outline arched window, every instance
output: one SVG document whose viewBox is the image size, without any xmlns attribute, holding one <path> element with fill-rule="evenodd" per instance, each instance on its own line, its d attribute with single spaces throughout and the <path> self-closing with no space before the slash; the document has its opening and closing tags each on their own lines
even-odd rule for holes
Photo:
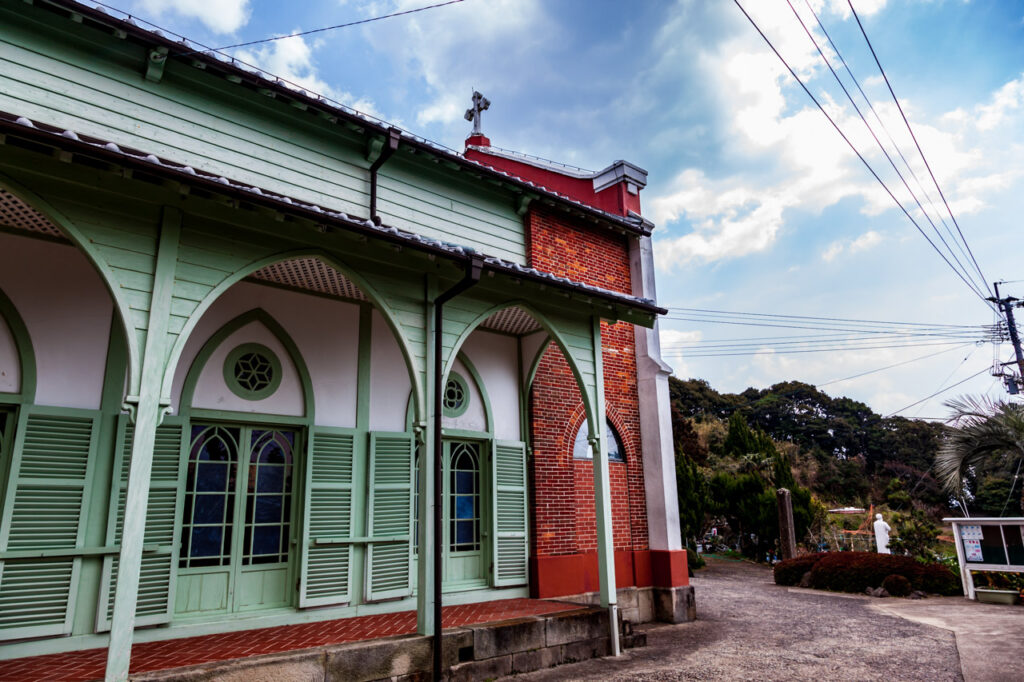
<svg viewBox="0 0 1024 682">
<path fill-rule="evenodd" d="M 479 446 L 473 443 L 459 441 L 451 443 L 450 476 L 450 551 L 474 551 L 480 549 L 480 487 Z"/>
<path fill-rule="evenodd" d="M 621 437 L 610 420 L 606 418 L 605 429 L 606 446 L 610 461 L 624 462 L 625 451 Z M 593 454 L 588 441 L 588 421 L 584 419 L 576 435 L 573 446 L 573 458 L 578 459 L 593 459 Z"/>
</svg>

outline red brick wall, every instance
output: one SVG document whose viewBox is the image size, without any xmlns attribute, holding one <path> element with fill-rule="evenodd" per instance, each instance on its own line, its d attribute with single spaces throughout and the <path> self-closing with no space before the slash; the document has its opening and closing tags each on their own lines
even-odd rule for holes
<svg viewBox="0 0 1024 682">
<path fill-rule="evenodd" d="M 534 557 L 592 553 L 597 550 L 592 462 L 572 459 L 573 440 L 584 418 L 582 401 L 577 384 L 560 350 L 552 344 L 542 358 L 531 390 L 531 414 L 533 457 L 532 475 Z M 626 462 L 610 464 L 614 543 L 616 550 L 645 551 L 648 547 L 647 526 L 641 455 L 633 325 L 626 323 L 602 324 L 602 342 L 607 413 L 623 440 Z M 530 262 L 533 267 L 612 290 L 631 293 L 627 238 L 583 225 L 575 225 L 566 218 L 539 208 L 527 214 Z"/>
</svg>

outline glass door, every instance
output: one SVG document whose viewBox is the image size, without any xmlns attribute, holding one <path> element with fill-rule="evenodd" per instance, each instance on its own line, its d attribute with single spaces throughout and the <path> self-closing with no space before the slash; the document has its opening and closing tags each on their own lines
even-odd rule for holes
<svg viewBox="0 0 1024 682">
<path fill-rule="evenodd" d="M 290 556 L 293 523 L 292 492 L 297 435 L 296 431 L 224 425 L 193 425 L 186 479 L 181 548 L 176 596 L 176 614 L 198 615 L 256 610 L 292 605 L 293 568 Z"/>
<path fill-rule="evenodd" d="M 463 440 L 446 440 L 444 444 L 445 455 L 444 496 L 446 501 L 444 512 L 445 542 L 445 589 L 470 589 L 487 586 L 488 532 L 486 476 L 484 471 L 486 459 L 482 442 Z"/>
</svg>

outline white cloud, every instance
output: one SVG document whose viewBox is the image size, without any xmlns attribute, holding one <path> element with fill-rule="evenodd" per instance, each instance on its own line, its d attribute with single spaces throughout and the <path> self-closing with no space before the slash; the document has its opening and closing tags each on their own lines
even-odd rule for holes
<svg viewBox="0 0 1024 682">
<path fill-rule="evenodd" d="M 691 261 L 708 263 L 768 250 L 785 231 L 788 212 L 818 213 L 845 198 L 858 197 L 863 215 L 883 216 L 902 229 L 912 229 L 900 215 L 892 197 L 878 184 L 817 108 L 797 89 L 777 58 L 753 35 L 724 39 L 696 58 L 707 84 L 715 91 L 723 145 L 734 162 L 716 177 L 696 168 L 686 168 L 668 183 L 652 184 L 647 201 L 652 219 L 660 225 L 681 223 L 690 233 L 658 240 L 658 265 L 663 271 Z M 954 212 L 960 216 L 987 208 L 987 197 L 1006 189 L 1024 170 L 1019 153 L 1009 154 L 1005 126 L 1024 123 L 1024 79 L 1024 75 L 997 89 L 986 103 L 931 117 L 906 100 L 900 103 Z M 912 191 L 937 225 L 944 208 L 895 104 L 878 99 L 874 106 L 912 165 L 913 175 L 901 167 L 910 191 L 903 184 L 852 107 L 820 90 L 834 84 L 815 50 L 785 4 L 778 10 L 758 3 L 755 18 L 854 145 L 862 153 L 895 196 L 925 230 L 931 230 L 926 216 L 918 209 Z M 852 254 L 875 246 L 882 235 L 868 232 L 855 242 L 835 242 L 821 254 L 828 263 L 846 249 Z M 898 166 L 903 166 L 883 131 L 877 130 Z M 879 11 L 885 2 L 865 4 L 863 15 Z M 845 3 L 833 3 L 827 9 L 842 16 Z"/>
<path fill-rule="evenodd" d="M 137 0 L 135 5 L 157 19 L 169 15 L 177 15 L 184 18 L 197 19 L 213 32 L 224 34 L 234 33 L 248 22 L 251 12 L 248 0 Z"/>
<path fill-rule="evenodd" d="M 879 244 L 883 239 L 882 235 L 875 231 L 870 230 L 852 240 L 838 240 L 831 243 L 822 254 L 822 260 L 828 263 L 832 262 L 841 254 L 845 251 L 852 254 L 868 250 Z"/>
<path fill-rule="evenodd" d="M 326 96 L 364 113 L 380 118 L 384 118 L 370 99 L 357 97 L 347 92 L 336 89 L 325 81 L 319 74 L 314 57 L 314 53 L 321 43 L 308 43 L 302 35 L 285 38 L 264 44 L 251 51 L 242 50 L 238 52 L 237 57 L 308 91 Z"/>
<path fill-rule="evenodd" d="M 822 259 L 826 262 L 832 262 L 838 255 L 842 253 L 845 248 L 844 242 L 836 241 L 829 245 L 822 254 Z"/>
<path fill-rule="evenodd" d="M 1024 103 L 1024 76 L 1007 83 L 994 93 L 991 103 L 976 107 L 976 124 L 979 130 L 985 131 L 993 129 L 1005 121 L 1009 113 L 1018 110 Z"/>
<path fill-rule="evenodd" d="M 476 88 L 495 101 L 503 93 L 508 96 L 529 86 L 531 78 L 524 78 L 523 66 L 545 50 L 545 41 L 554 40 L 552 23 L 546 19 L 541 0 L 490 0 L 486 2 L 469 2 L 403 17 L 401 21 L 380 22 L 363 33 L 378 52 L 389 57 L 407 80 L 426 84 L 430 100 L 418 107 L 417 123 L 422 126 L 438 123 L 450 127 L 464 126 L 462 115 L 467 106 L 472 92 Z M 369 14 L 378 15 L 422 6 L 422 0 L 399 0 L 395 2 L 371 3 L 364 9 Z"/>
</svg>

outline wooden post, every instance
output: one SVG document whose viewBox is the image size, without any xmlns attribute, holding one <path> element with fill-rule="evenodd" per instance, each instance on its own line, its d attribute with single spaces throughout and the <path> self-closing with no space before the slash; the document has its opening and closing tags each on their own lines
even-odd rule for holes
<svg viewBox="0 0 1024 682">
<path fill-rule="evenodd" d="M 105 676 L 106 682 L 122 682 L 128 679 L 135 620 L 155 436 L 162 414 L 160 398 L 161 382 L 165 369 L 167 350 L 166 343 L 181 225 L 181 213 L 176 208 L 164 208 L 160 232 L 146 341 L 142 365 L 140 394 L 137 399 L 121 544 Z"/>
<path fill-rule="evenodd" d="M 796 542 L 792 506 L 791 492 L 785 488 L 779 488 L 777 492 L 777 498 L 780 540 L 780 546 L 783 560 L 794 558 L 796 554 Z"/>
<path fill-rule="evenodd" d="M 620 656 L 618 624 L 617 590 L 615 573 L 613 527 L 610 492 L 610 479 L 607 443 L 605 436 L 605 400 L 600 318 L 594 316 L 592 324 L 592 334 L 594 365 L 594 387 L 593 416 L 590 420 L 588 438 L 593 454 L 593 472 L 597 536 L 599 585 L 601 605 L 608 610 L 610 623 L 610 650 L 612 656 Z"/>
</svg>

